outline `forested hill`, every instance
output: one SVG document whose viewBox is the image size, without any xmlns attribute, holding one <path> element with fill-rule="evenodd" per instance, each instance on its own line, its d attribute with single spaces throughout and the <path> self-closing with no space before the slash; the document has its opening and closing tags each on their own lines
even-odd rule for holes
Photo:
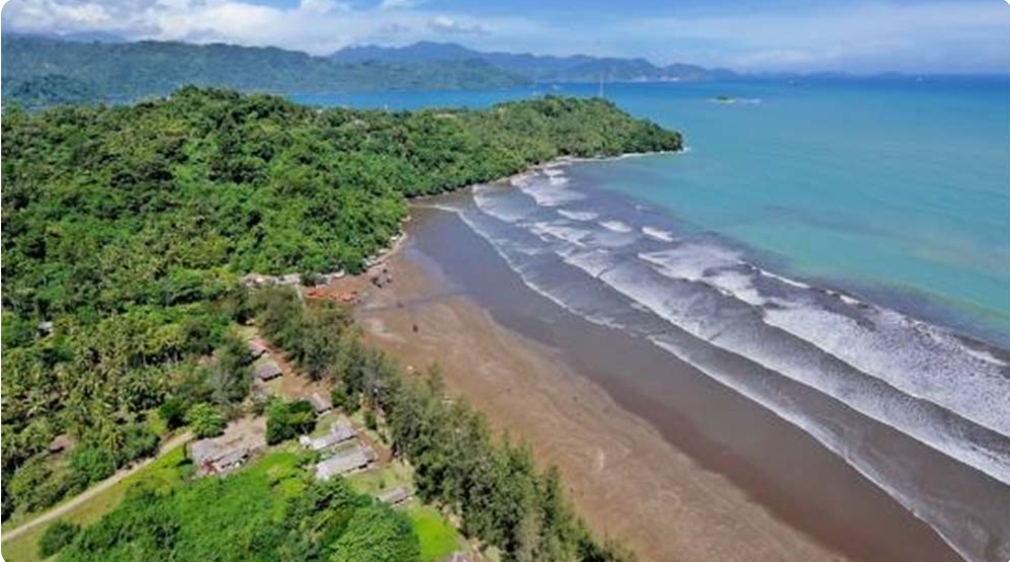
<svg viewBox="0 0 1010 562">
<path fill-rule="evenodd" d="M 5 106 L 17 102 L 31 108 L 43 107 L 59 103 L 87 101 L 128 101 L 149 96 L 164 95 L 184 85 L 223 87 L 247 91 L 291 93 L 404 89 L 448 89 L 509 87 L 524 83 L 525 79 L 478 59 L 404 62 L 376 61 L 344 63 L 325 57 L 314 57 L 305 53 L 274 48 L 261 48 L 219 44 L 205 45 L 150 41 L 123 43 L 69 41 L 38 36 L 14 35 L 2 38 L 3 74 L 3 102 Z"/>
<path fill-rule="evenodd" d="M 45 507 L 152 449 L 144 413 L 182 392 L 224 404 L 242 394 L 242 378 L 208 370 L 200 360 L 227 343 L 228 326 L 250 314 L 236 276 L 249 272 L 360 271 L 364 258 L 389 242 L 407 213 L 406 196 L 429 194 L 499 178 L 562 155 L 597 156 L 681 148 L 680 135 L 625 114 L 609 102 L 551 97 L 498 105 L 485 110 L 425 110 L 412 113 L 309 108 L 272 96 L 188 87 L 165 99 L 114 107 L 62 107 L 39 113 L 6 110 L 2 121 L 3 375 L 3 513 Z M 45 449 L 54 436 L 68 432 L 78 441 L 82 464 L 58 469 L 46 463 Z"/>
</svg>

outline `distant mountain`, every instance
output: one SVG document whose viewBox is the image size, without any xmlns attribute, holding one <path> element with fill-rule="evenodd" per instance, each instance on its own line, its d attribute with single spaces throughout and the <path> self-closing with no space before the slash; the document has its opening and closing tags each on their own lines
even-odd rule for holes
<svg viewBox="0 0 1010 562">
<path fill-rule="evenodd" d="M 723 69 L 707 69 L 699 66 L 686 64 L 673 64 L 663 67 L 655 65 L 644 59 L 607 58 L 584 55 L 574 55 L 565 57 L 499 52 L 482 52 L 452 43 L 421 42 L 402 47 L 361 46 L 344 48 L 332 54 L 331 58 L 344 63 L 369 61 L 417 63 L 421 62 L 481 60 L 498 68 L 534 81 L 577 82 L 592 82 L 602 79 L 621 81 L 705 80 L 733 77 L 733 72 Z"/>
<path fill-rule="evenodd" d="M 511 87 L 525 83 L 526 79 L 481 60 L 380 61 L 344 62 L 276 48 L 256 48 L 220 44 L 196 45 L 183 43 L 146 41 L 130 43 L 82 42 L 36 36 L 5 34 L 2 39 L 2 99 L 5 104 L 17 101 L 30 107 L 68 101 L 130 100 L 155 95 L 164 95 L 184 85 L 213 86 L 249 91 L 291 93 L 412 89 L 454 89 Z"/>
<path fill-rule="evenodd" d="M 334 59 L 346 63 L 352 63 L 379 60 L 401 62 L 428 62 L 454 60 L 481 59 L 481 53 L 453 43 L 419 42 L 409 46 L 400 48 L 390 48 L 370 45 L 346 47 L 330 56 Z"/>
<path fill-rule="evenodd" d="M 127 39 L 117 34 L 101 31 L 74 32 L 61 34 L 55 33 L 32 33 L 13 31 L 5 33 L 5 36 L 29 37 L 76 42 L 124 43 L 129 41 Z"/>
</svg>

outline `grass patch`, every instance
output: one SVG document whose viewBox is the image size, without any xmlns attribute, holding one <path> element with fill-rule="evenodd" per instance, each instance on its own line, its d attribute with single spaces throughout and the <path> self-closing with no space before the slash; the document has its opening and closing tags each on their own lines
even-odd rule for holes
<svg viewBox="0 0 1010 562">
<path fill-rule="evenodd" d="M 421 552 L 421 562 L 435 562 L 444 558 L 461 548 L 462 540 L 458 533 L 438 511 L 429 506 L 416 505 L 409 508 L 408 512 L 413 528 L 419 539 Z"/>
</svg>

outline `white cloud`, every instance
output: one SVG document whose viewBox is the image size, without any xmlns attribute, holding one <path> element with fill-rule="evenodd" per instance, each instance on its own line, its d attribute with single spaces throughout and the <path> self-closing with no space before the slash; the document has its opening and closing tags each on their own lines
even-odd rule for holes
<svg viewBox="0 0 1010 562">
<path fill-rule="evenodd" d="M 337 11 L 341 11 L 346 12 L 351 10 L 348 5 L 332 0 L 301 0 L 299 8 L 300 10 L 308 13 L 325 14 Z"/>
<path fill-rule="evenodd" d="M 324 55 L 348 44 L 382 41 L 402 44 L 447 34 L 496 34 L 501 40 L 523 34 L 523 29 L 536 27 L 535 23 L 515 18 L 487 18 L 479 20 L 460 14 L 436 14 L 417 8 L 420 4 L 412 0 L 390 0 L 366 9 L 354 9 L 348 4 L 334 0 L 301 0 L 296 6 L 278 7 L 252 3 L 248 0 L 11 0 L 3 11 L 3 25 L 22 31 L 51 32 L 109 31 L 134 39 L 179 40 L 197 42 L 228 42 L 246 45 L 272 45 Z"/>
<path fill-rule="evenodd" d="M 486 33 L 486 30 L 481 25 L 474 23 L 467 24 L 444 15 L 439 15 L 428 20 L 427 25 L 429 29 L 438 33 L 449 34 L 477 34 Z"/>
</svg>

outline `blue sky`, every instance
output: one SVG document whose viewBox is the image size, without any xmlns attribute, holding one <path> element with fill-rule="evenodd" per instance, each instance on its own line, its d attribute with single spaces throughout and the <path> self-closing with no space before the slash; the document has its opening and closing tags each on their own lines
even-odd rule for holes
<svg viewBox="0 0 1010 562">
<path fill-rule="evenodd" d="M 403 45 L 420 40 L 450 41 L 485 50 L 502 50 L 564 55 L 576 53 L 629 57 L 640 56 L 657 63 L 686 62 L 751 71 L 802 71 L 835 70 L 869 73 L 890 70 L 927 73 L 1010 73 L 1010 5 L 1004 0 L 753 0 L 749 1 L 709 0 L 660 1 L 638 0 L 54 0 L 8 0 L 2 11 L 3 30 L 54 32 L 109 31 L 129 38 L 272 45 L 321 55 L 351 44 Z"/>
</svg>

